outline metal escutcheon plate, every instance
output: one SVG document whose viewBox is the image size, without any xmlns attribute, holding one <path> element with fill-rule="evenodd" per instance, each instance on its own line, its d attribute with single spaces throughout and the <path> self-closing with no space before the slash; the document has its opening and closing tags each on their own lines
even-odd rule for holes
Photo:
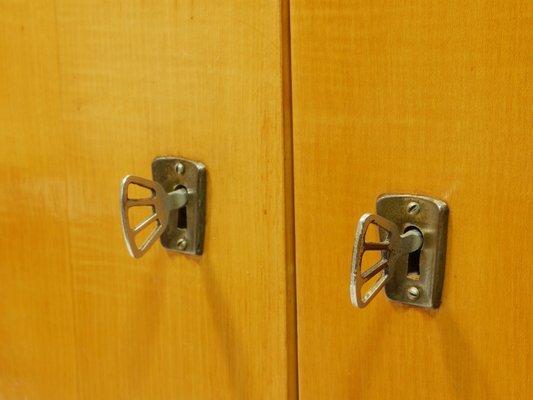
<svg viewBox="0 0 533 400">
<path fill-rule="evenodd" d="M 445 202 L 428 197 L 415 195 L 381 195 L 377 200 L 377 214 L 388 219 L 396 224 L 401 234 L 411 227 L 415 227 L 423 233 L 423 244 L 417 255 L 418 259 L 419 273 L 409 273 L 409 257 L 415 256 L 411 254 L 402 255 L 397 261 L 395 269 L 385 287 L 386 296 L 392 301 L 425 308 L 438 308 L 440 304 L 443 285 L 448 221 L 448 208 Z"/>
<path fill-rule="evenodd" d="M 160 238 L 162 246 L 170 250 L 192 255 L 201 255 L 203 251 L 205 218 L 206 180 L 206 168 L 202 163 L 178 157 L 164 156 L 153 159 L 152 168 L 153 179 L 162 185 L 165 191 L 169 193 L 181 187 L 186 187 L 188 194 L 188 200 L 186 205 L 181 209 L 172 210 L 169 216 L 168 226 Z"/>
</svg>

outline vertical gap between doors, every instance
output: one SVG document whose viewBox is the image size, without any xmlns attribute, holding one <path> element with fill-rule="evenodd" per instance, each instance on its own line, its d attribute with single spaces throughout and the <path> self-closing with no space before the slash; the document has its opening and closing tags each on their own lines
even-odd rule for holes
<svg viewBox="0 0 533 400">
<path fill-rule="evenodd" d="M 293 140 L 292 111 L 291 48 L 290 25 L 290 0 L 281 0 L 281 52 L 282 102 L 284 157 L 285 229 L 285 240 L 286 250 L 285 254 L 287 306 L 286 312 L 287 318 L 287 352 L 288 368 L 287 381 L 288 399 L 298 399 L 298 362 L 297 323 L 296 266 L 295 257 L 295 225 L 294 192 Z"/>
</svg>

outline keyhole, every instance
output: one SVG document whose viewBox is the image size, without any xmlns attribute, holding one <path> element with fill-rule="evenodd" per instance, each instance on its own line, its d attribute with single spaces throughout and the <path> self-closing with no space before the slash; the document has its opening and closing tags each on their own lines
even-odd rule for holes
<svg viewBox="0 0 533 400">
<path fill-rule="evenodd" d="M 421 248 L 417 250 L 408 254 L 407 269 L 407 278 L 415 280 L 420 280 L 420 258 Z M 413 230 L 418 231 L 422 235 L 420 230 L 414 226 L 408 226 L 404 231 L 404 233 Z"/>
<path fill-rule="evenodd" d="M 187 229 L 187 210 L 186 206 L 185 206 L 178 209 L 177 228 L 180 229 Z M 186 187 L 182 185 L 177 185 L 174 190 L 183 189 L 181 188 L 186 189 Z"/>
</svg>

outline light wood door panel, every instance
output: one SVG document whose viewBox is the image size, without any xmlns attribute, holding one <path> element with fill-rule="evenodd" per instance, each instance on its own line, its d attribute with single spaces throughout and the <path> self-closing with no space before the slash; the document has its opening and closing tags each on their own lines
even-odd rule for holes
<svg viewBox="0 0 533 400">
<path fill-rule="evenodd" d="M 65 182 L 65 156 L 69 151 L 62 135 L 61 104 L 58 85 L 57 48 L 49 43 L 55 43 L 55 23 L 53 10 L 47 9 L 37 10 L 38 16 L 31 16 L 29 7 L 16 2 L 1 2 L 0 10 L 0 250 L 0 399 L 47 398 L 76 398 L 76 365 L 71 272 L 69 260 L 68 223 L 66 212 L 68 207 L 67 190 Z"/>
<path fill-rule="evenodd" d="M 1 135 L 0 278 L 0 399 L 91 399 L 294 398 L 296 390 L 295 328 L 292 238 L 292 198 L 290 137 L 289 130 L 287 2 L 197 1 L 193 2 L 15 1 L 0 1 L 0 129 Z M 208 169 L 207 225 L 204 256 L 193 257 L 171 254 L 157 245 L 141 260 L 129 259 L 121 234 L 118 200 L 119 182 L 127 172 L 149 177 L 152 157 L 167 154 L 179 155 L 204 162 Z"/>
<path fill-rule="evenodd" d="M 467 399 L 532 398 L 531 371 L 533 364 L 532 265 L 528 241 L 529 221 L 533 216 L 532 160 L 533 92 L 533 3 L 526 1 L 423 2 L 295 0 L 291 2 L 291 31 L 295 180 L 295 208 L 298 314 L 299 388 L 301 399 L 389 399 L 398 398 Z M 422 193 L 447 201 L 450 209 L 447 257 L 442 307 L 434 312 L 394 305 L 382 294 L 363 311 L 352 307 L 349 294 L 350 259 L 357 220 L 363 213 L 375 211 L 375 199 L 380 193 Z"/>
</svg>

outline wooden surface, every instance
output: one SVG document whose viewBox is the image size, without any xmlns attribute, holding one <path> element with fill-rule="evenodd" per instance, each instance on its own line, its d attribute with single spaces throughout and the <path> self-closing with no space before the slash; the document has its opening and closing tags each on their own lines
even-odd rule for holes
<svg viewBox="0 0 533 400">
<path fill-rule="evenodd" d="M 0 399 L 278 399 L 295 397 L 296 377 L 291 185 L 289 132 L 287 4 L 279 2 L 182 1 L 142 2 L 43 1 L 0 1 L 0 237 Z M 152 157 L 164 154 L 180 155 L 204 162 L 208 169 L 208 193 L 205 253 L 201 258 L 172 255 L 157 245 L 141 260 L 129 258 L 121 234 L 118 201 L 120 180 L 128 173 L 149 177 Z"/>
<path fill-rule="evenodd" d="M 295 0 L 291 2 L 291 16 L 298 316 L 299 388 L 301 399 L 529 399 L 533 397 L 533 308 L 531 301 L 533 274 L 529 236 L 533 205 L 532 153 L 533 139 L 533 3 L 527 1 L 424 2 Z M 381 294 L 363 311 L 351 307 L 349 292 L 350 260 L 357 219 L 365 212 L 374 211 L 376 196 L 383 193 L 412 192 L 426 194 L 448 201 L 450 212 L 447 259 L 442 306 L 435 313 L 394 305 Z"/>
</svg>

